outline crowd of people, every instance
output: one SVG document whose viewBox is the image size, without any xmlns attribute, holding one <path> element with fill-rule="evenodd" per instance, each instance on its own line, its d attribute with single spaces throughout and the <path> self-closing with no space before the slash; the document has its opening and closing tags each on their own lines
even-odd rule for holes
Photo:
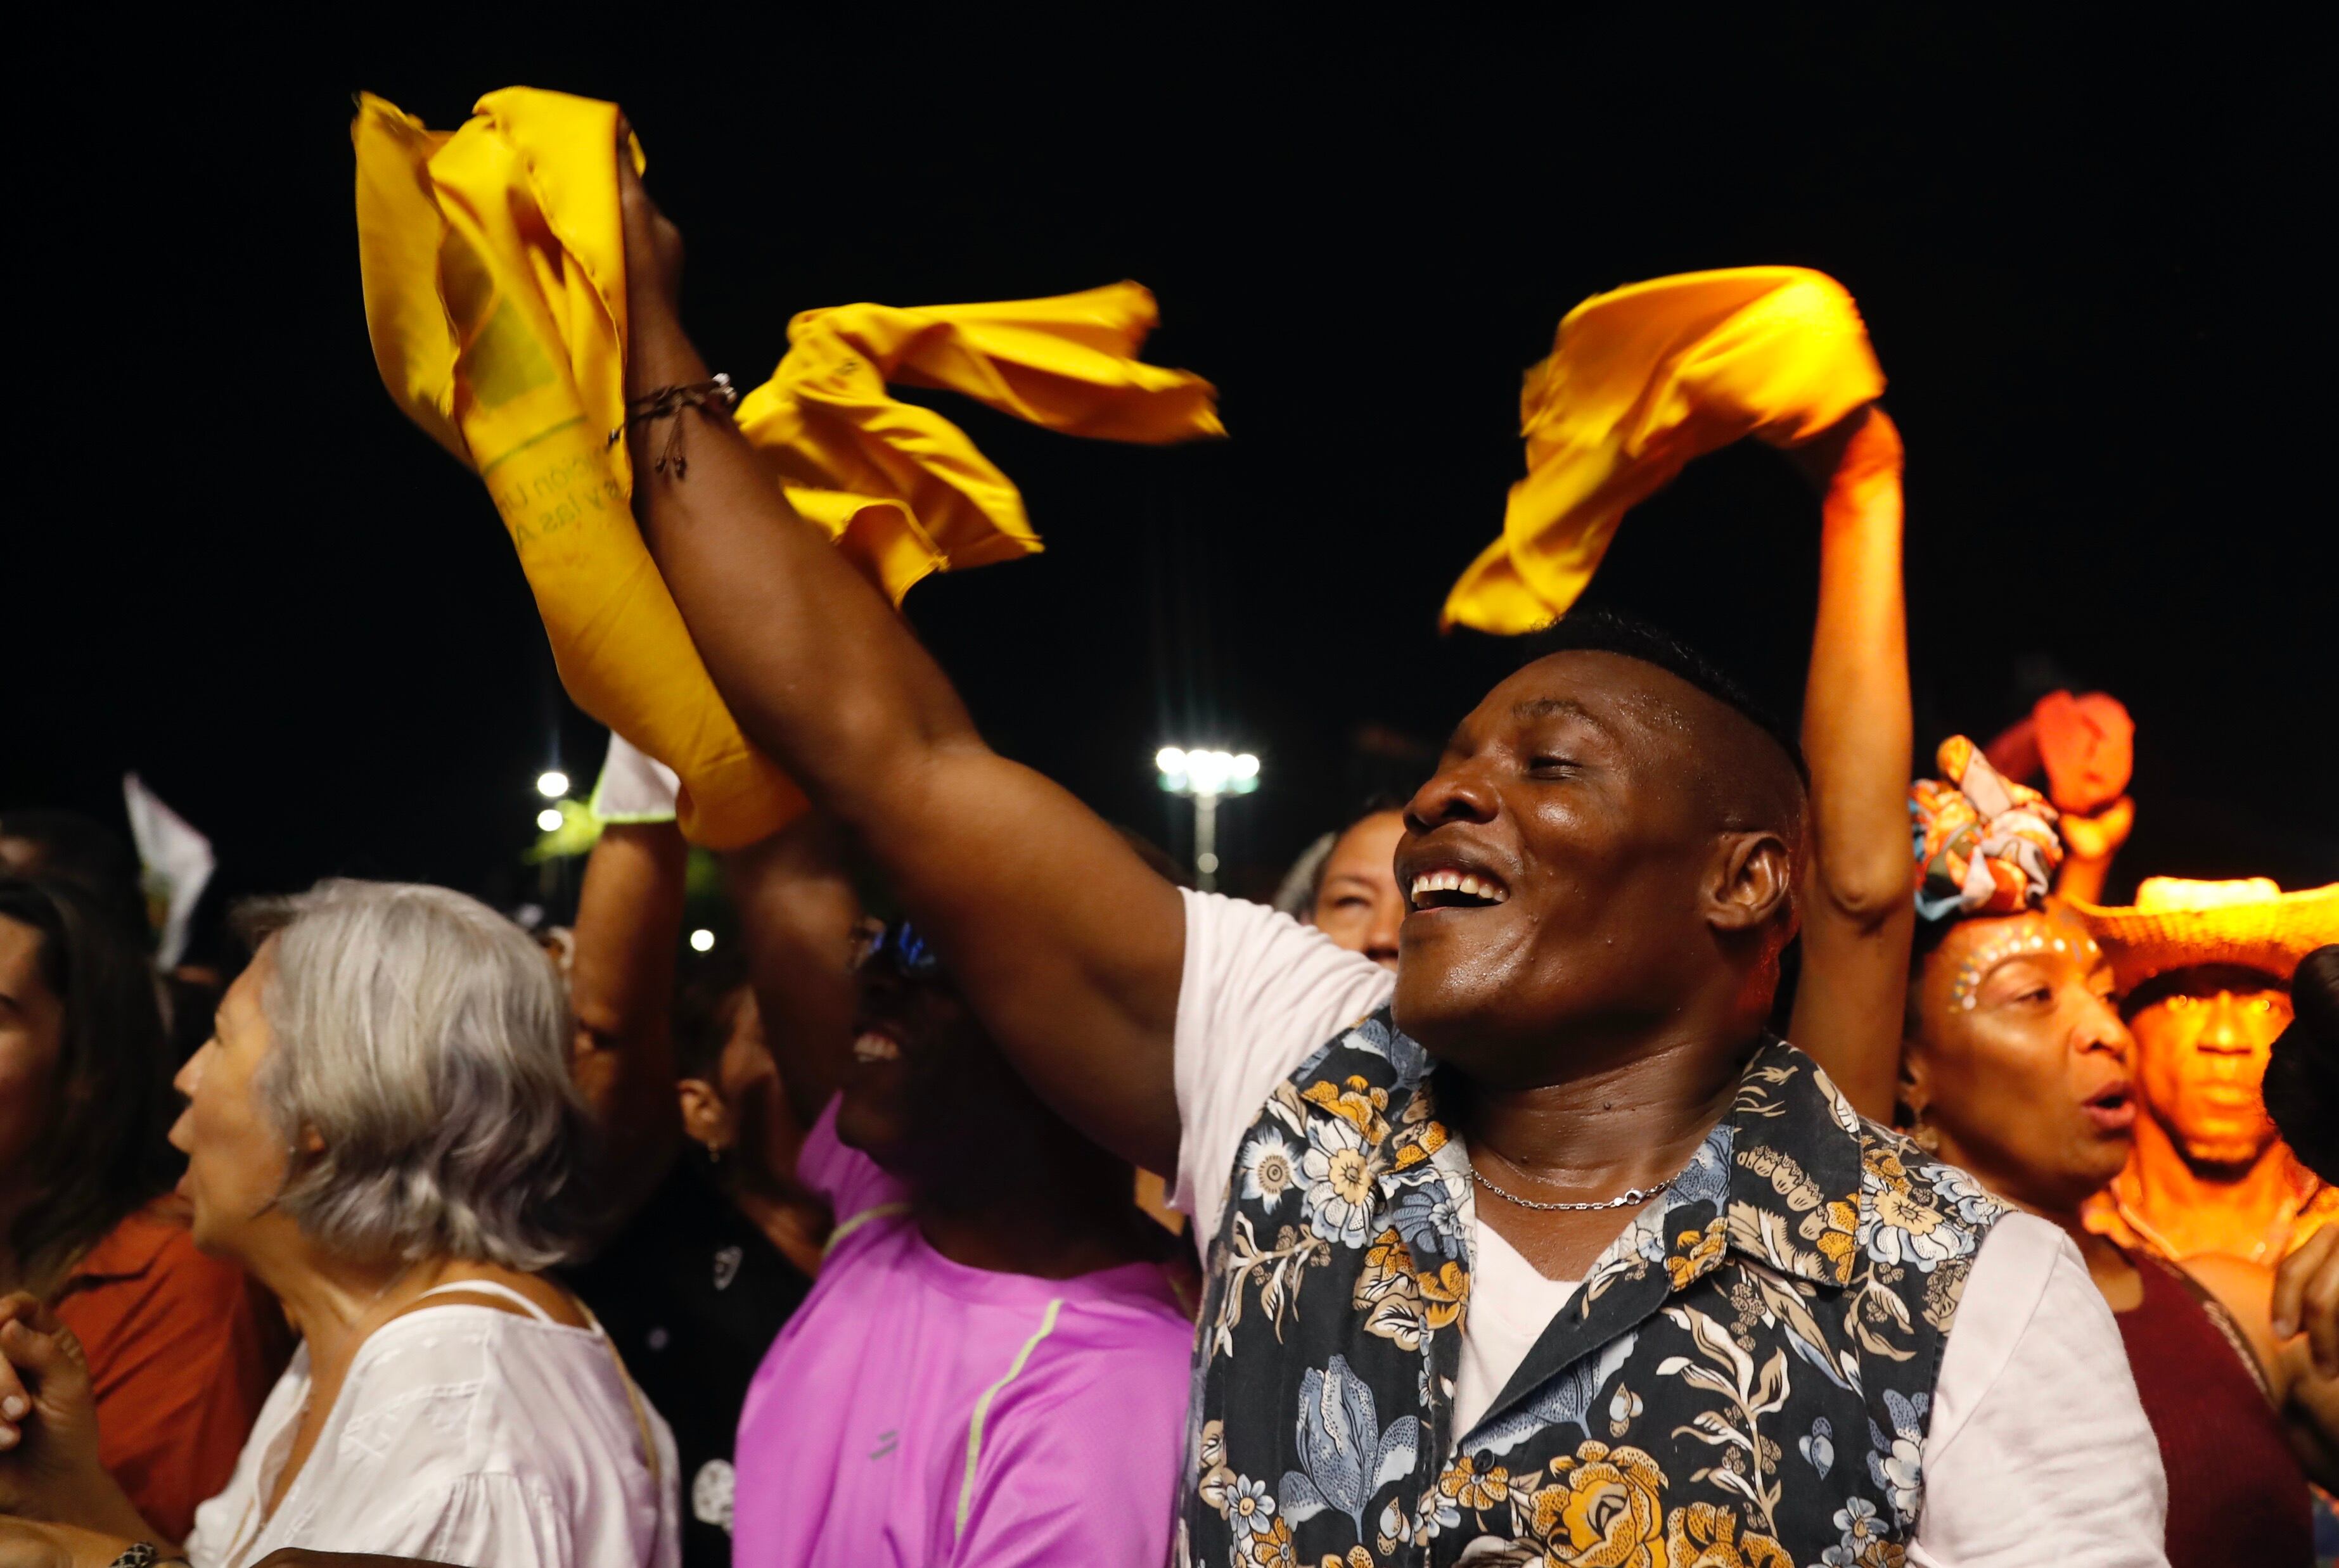
<svg viewBox="0 0 2339 1568">
<path fill-rule="evenodd" d="M 2131 905 L 2099 902 L 2128 821 L 2125 762 L 2069 788 L 2068 701 L 2016 737 L 1946 740 L 1918 780 L 1901 592 L 1900 432 L 1871 397 L 1792 450 L 1821 498 L 1821 596 L 1801 730 L 1780 724 L 1706 657 L 1653 627 L 1595 613 L 1562 616 L 1467 712 L 1410 798 L 1364 802 L 1299 858 L 1271 906 L 1193 890 L 1164 854 L 982 742 L 943 672 L 824 531 L 799 518 L 726 410 L 679 317 L 677 239 L 620 158 L 634 519 L 738 732 L 809 802 L 793 823 L 718 855 L 736 941 L 686 952 L 684 781 L 614 735 L 573 931 L 553 950 L 479 901 L 440 887 L 336 880 L 238 910 L 250 956 L 183 1061 L 130 860 L 97 827 L 52 812 L 0 818 L 0 1564 L 379 1564 L 1347 1568 L 1440 1563 L 1770 1568 L 2304 1563 L 2339 1467 L 2339 891 L 2147 879 Z"/>
</svg>

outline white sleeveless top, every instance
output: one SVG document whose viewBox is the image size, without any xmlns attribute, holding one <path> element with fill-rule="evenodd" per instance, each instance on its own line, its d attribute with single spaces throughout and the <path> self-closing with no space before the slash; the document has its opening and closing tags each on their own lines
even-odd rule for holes
<svg viewBox="0 0 2339 1568">
<path fill-rule="evenodd" d="M 478 1304 L 445 1303 L 393 1318 L 361 1343 L 317 1443 L 272 1516 L 262 1516 L 311 1395 L 309 1352 L 302 1345 L 265 1404 L 224 1492 L 199 1507 L 186 1553 L 195 1568 L 242 1568 L 283 1546 L 408 1556 L 493 1568 L 678 1568 L 679 1528 L 675 1447 L 666 1423 L 638 1396 L 604 1331 L 560 1325 L 518 1291 L 493 1282 L 464 1281 L 430 1291 L 506 1296 L 528 1313 L 524 1317 Z"/>
</svg>

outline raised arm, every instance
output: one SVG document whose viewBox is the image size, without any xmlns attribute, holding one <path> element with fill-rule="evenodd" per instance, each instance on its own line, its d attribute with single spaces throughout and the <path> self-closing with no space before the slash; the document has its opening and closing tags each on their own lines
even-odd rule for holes
<svg viewBox="0 0 2339 1568">
<path fill-rule="evenodd" d="M 587 860 L 575 929 L 570 994 L 579 1030 L 572 1073 L 608 1141 L 611 1208 L 617 1217 L 632 1213 L 662 1178 L 682 1138 L 671 1022 L 678 942 L 685 900 L 686 843 L 672 823 L 608 823 Z"/>
<path fill-rule="evenodd" d="M 829 819 L 814 812 L 755 846 L 723 856 L 725 881 L 739 920 L 765 1038 L 798 1127 L 810 1129 L 839 1086 L 853 1031 L 857 993 L 851 963 L 851 944 L 861 907 L 845 864 L 844 835 Z"/>
<path fill-rule="evenodd" d="M 1814 851 L 1807 869 L 1801 911 L 1802 964 L 1790 1031 L 1792 1041 L 1816 1058 L 1862 1114 L 1889 1122 L 1892 1112 L 1914 914 L 1907 797 L 1912 761 L 1912 724 L 1902 586 L 1902 447 L 1897 429 L 1880 408 L 1873 407 L 1797 455 L 1824 490 L 1821 588 L 1802 725 L 1802 741 L 1811 774 Z"/>
<path fill-rule="evenodd" d="M 634 431 L 635 507 L 648 544 L 716 684 L 746 735 L 793 775 L 816 804 L 854 834 L 936 942 L 965 995 L 1034 1087 L 1065 1117 L 1116 1152 L 1152 1169 L 1170 1169 L 1179 1134 L 1170 1059 L 1185 930 L 1179 894 L 1069 792 L 988 750 L 943 673 L 883 598 L 814 528 L 793 515 L 769 475 L 726 420 L 688 410 L 677 414 L 687 477 L 656 463 L 676 427 L 666 420 Z M 620 158 L 627 259 L 628 395 L 706 380 L 708 369 L 684 332 L 675 301 L 680 242 Z"/>
</svg>

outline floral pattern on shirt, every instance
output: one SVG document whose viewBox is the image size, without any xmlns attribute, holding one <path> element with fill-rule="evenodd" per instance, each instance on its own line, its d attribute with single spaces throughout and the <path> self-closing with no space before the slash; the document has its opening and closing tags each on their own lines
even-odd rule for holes
<svg viewBox="0 0 2339 1568">
<path fill-rule="evenodd" d="M 1816 1066 L 1781 1040 L 1766 1041 L 1748 1063 L 1732 1109 L 1664 1196 L 1625 1223 L 1493 1405 L 1468 1433 L 1453 1430 L 1454 1391 L 1469 1307 L 1475 1197 L 1466 1150 L 1437 1116 L 1432 1060 L 1380 1012 L 1343 1034 L 1276 1090 L 1239 1150 L 1199 1328 L 1179 1568 L 1394 1568 L 1421 1564 L 1669 1568 L 1900 1568 L 1923 1506 L 1922 1445 L 1942 1350 L 1977 1248 L 2006 1208 L 1966 1175 L 1857 1116 Z"/>
</svg>

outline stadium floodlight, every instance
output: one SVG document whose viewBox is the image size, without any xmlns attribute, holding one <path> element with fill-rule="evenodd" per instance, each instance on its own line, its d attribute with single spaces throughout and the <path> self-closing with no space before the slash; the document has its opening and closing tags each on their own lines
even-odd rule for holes
<svg viewBox="0 0 2339 1568">
<path fill-rule="evenodd" d="M 1219 748 L 1192 748 L 1170 745 L 1158 750 L 1155 760 L 1160 789 L 1193 800 L 1195 865 L 1200 888 L 1213 892 L 1220 862 L 1215 849 L 1216 813 L 1222 797 L 1250 794 L 1258 789 L 1261 767 L 1259 757 L 1248 753 L 1233 754 Z"/>
</svg>

